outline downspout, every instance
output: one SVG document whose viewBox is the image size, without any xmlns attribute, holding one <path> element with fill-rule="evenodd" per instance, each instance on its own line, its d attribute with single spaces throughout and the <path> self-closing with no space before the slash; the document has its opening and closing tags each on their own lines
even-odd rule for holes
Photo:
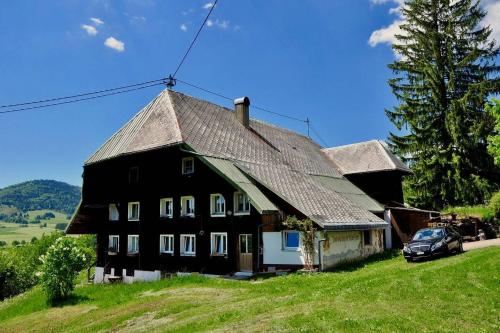
<svg viewBox="0 0 500 333">
<path fill-rule="evenodd" d="M 322 243 L 326 241 L 327 240 L 323 238 L 323 239 L 318 240 L 318 253 L 319 271 L 322 272 L 323 272 L 324 268 L 323 267 L 323 258 Z"/>
</svg>

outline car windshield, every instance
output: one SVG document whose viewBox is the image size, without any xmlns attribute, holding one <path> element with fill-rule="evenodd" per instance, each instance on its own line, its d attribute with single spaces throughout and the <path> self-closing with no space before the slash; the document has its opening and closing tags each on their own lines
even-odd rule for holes
<svg viewBox="0 0 500 333">
<path fill-rule="evenodd" d="M 420 230 L 414 235 L 413 240 L 429 240 L 443 237 L 444 235 L 444 229 L 438 228 L 436 229 L 424 229 Z"/>
</svg>

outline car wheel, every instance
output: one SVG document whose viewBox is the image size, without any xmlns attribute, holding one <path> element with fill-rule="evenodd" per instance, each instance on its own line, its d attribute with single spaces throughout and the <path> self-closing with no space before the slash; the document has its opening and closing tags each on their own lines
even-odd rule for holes
<svg viewBox="0 0 500 333">
<path fill-rule="evenodd" d="M 410 263 L 414 261 L 410 258 L 409 258 L 407 259 L 406 259 L 408 263 Z"/>
</svg>

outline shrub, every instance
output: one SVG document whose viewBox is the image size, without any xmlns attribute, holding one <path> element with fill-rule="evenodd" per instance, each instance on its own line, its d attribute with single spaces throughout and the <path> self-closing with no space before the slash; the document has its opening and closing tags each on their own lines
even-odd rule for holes
<svg viewBox="0 0 500 333">
<path fill-rule="evenodd" d="M 43 262 L 41 280 L 42 286 L 47 295 L 47 299 L 51 302 L 67 298 L 74 288 L 75 282 L 78 272 L 85 267 L 86 259 L 85 255 L 82 250 L 78 247 L 74 239 L 66 237 L 61 237 L 50 247 L 45 255 L 40 257 Z"/>
<path fill-rule="evenodd" d="M 64 231 L 66 228 L 68 224 L 66 223 L 56 223 L 55 228 L 57 230 L 59 230 Z"/>
<path fill-rule="evenodd" d="M 492 211 L 492 212 L 496 218 L 500 218 L 500 191 L 499 191 L 494 194 L 493 195 L 490 200 L 489 206 Z"/>
<path fill-rule="evenodd" d="M 13 246 L 17 246 L 21 243 L 17 240 L 13 240 L 11 244 Z"/>
</svg>

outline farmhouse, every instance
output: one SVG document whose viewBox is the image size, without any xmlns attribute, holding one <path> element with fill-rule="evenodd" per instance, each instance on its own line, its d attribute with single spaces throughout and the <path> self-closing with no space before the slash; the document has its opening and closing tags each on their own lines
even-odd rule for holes
<svg viewBox="0 0 500 333">
<path fill-rule="evenodd" d="M 319 229 L 313 262 L 316 267 L 329 268 L 342 261 L 366 256 L 383 250 L 388 223 L 384 221 L 384 205 L 377 201 L 401 201 L 401 176 L 395 176 L 380 184 L 367 185 L 345 169 L 346 165 L 336 149 L 324 149 L 306 136 L 250 118 L 249 114 L 250 102 L 246 97 L 235 100 L 235 110 L 229 109 L 170 90 L 164 90 L 97 150 L 84 164 L 82 200 L 67 231 L 71 234 L 98 234 L 96 282 L 106 281 L 110 276 L 120 276 L 126 281 L 159 279 L 165 272 L 192 271 L 220 274 L 302 268 L 304 264 L 304 254 L 299 231 L 284 228 L 281 222 L 288 216 L 311 219 Z M 382 146 L 379 156 L 371 154 L 370 160 L 392 158 L 402 176 L 408 169 Z M 358 164 L 369 163 L 361 155 Z M 380 194 L 378 186 L 388 193 Z"/>
</svg>

